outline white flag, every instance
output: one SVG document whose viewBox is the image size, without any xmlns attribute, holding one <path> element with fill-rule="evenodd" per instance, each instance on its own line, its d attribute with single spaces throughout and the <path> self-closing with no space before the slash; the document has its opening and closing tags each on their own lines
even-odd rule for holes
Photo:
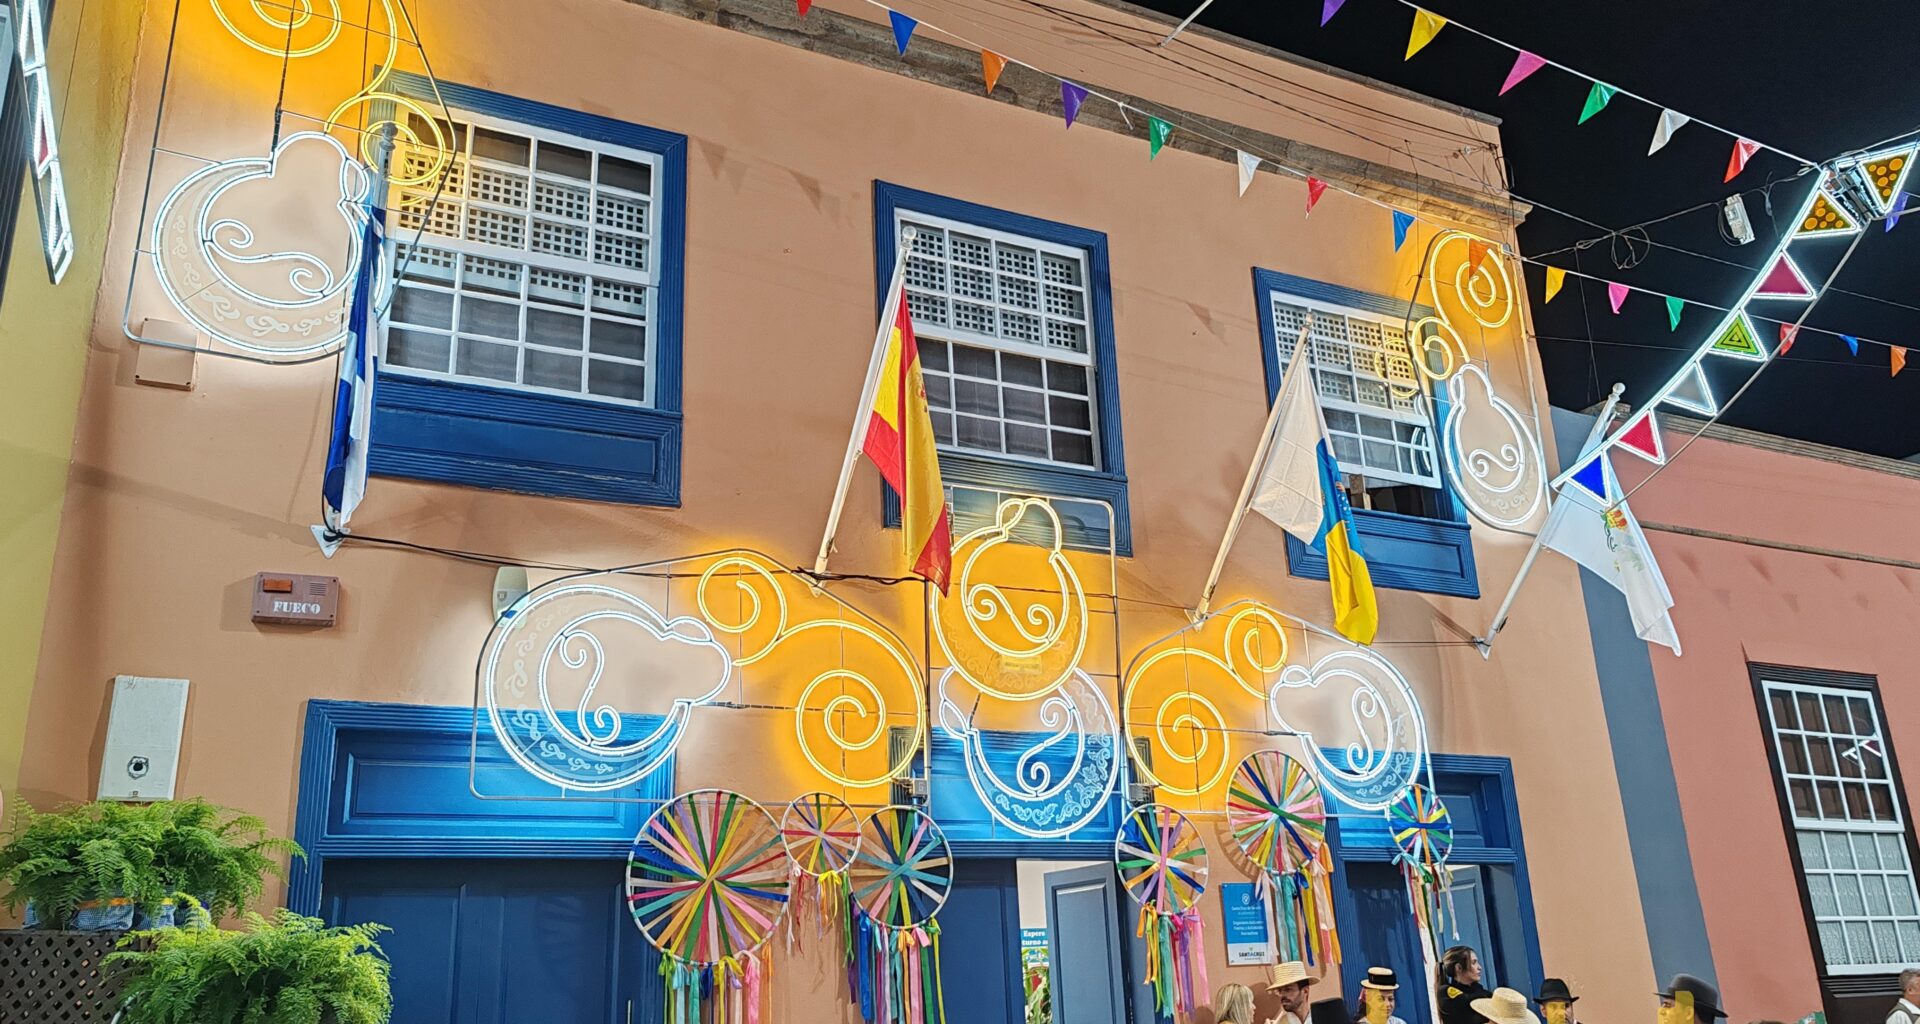
<svg viewBox="0 0 1920 1024">
<path fill-rule="evenodd" d="M 1258 156 L 1242 151 L 1236 151 L 1238 170 L 1239 194 L 1243 196 L 1252 182 L 1262 160 Z"/>
<path fill-rule="evenodd" d="M 1611 510 L 1577 486 L 1569 485 L 1561 489 L 1539 537 L 1542 544 L 1571 558 L 1625 595 L 1637 636 L 1644 640 L 1666 646 L 1679 655 L 1682 648 L 1669 613 L 1674 601 L 1637 520 L 1623 501 Z M 1600 456 L 1608 499 L 1619 501 L 1619 488 L 1607 456 Z"/>
<path fill-rule="evenodd" d="M 1660 114 L 1648 153 L 1650 156 L 1668 144 L 1674 132 L 1691 120 L 1689 116 L 1670 109 L 1665 109 Z"/>
<path fill-rule="evenodd" d="M 1301 332 L 1269 418 L 1269 444 L 1249 506 L 1303 542 L 1311 544 L 1319 532 L 1325 515 L 1317 448 L 1323 437 L 1316 394 L 1312 382 L 1307 332 Z"/>
</svg>

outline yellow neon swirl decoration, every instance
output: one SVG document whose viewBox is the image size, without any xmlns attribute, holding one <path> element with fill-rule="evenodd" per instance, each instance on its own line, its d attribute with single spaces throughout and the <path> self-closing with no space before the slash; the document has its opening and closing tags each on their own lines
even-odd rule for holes
<svg viewBox="0 0 1920 1024">
<path fill-rule="evenodd" d="M 1449 380 L 1467 359 L 1464 342 L 1449 312 L 1449 304 L 1460 309 L 1483 328 L 1496 329 L 1510 322 L 1515 306 L 1514 291 L 1499 244 L 1458 229 L 1443 231 L 1430 246 L 1423 275 L 1437 314 L 1417 319 L 1407 340 L 1416 370 L 1433 382 Z M 1439 269 L 1442 252 L 1456 243 L 1465 249 L 1454 269 L 1451 281 L 1444 281 Z M 1476 244 L 1488 247 L 1476 268 L 1472 264 L 1471 253 Z"/>
<path fill-rule="evenodd" d="M 227 0 L 210 0 L 210 4 L 217 18 L 234 37 L 246 45 L 270 56 L 296 59 L 314 55 L 329 48 L 338 38 L 342 23 L 338 0 L 324 0 L 330 13 L 317 16 L 317 0 L 245 0 L 244 6 L 267 28 L 277 33 L 277 41 L 271 44 L 254 38 L 239 26 L 226 9 Z M 326 24 L 327 30 L 319 41 L 295 46 L 290 41 L 317 17 Z"/>
<path fill-rule="evenodd" d="M 980 691 L 1003 699 L 1020 701 L 1036 699 L 1057 690 L 1078 665 L 1087 641 L 1088 608 L 1084 589 L 1063 551 L 1064 531 L 1059 515 L 1045 499 L 1014 498 L 999 504 L 994 523 L 965 535 L 953 549 L 958 570 L 948 596 L 933 596 L 933 633 L 949 664 Z M 976 565 L 989 550 L 1012 542 L 1012 533 L 1029 512 L 1039 512 L 1051 532 L 1044 562 L 1053 587 L 1048 604 L 1036 599 L 1019 610 L 1000 585 L 972 582 Z M 995 623 L 1003 624 L 1002 636 L 1010 632 L 1013 639 L 996 638 L 987 627 Z"/>
</svg>

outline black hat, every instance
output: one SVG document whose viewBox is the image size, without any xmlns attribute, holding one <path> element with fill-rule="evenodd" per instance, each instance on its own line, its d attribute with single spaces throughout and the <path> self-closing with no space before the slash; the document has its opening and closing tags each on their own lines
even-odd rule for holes
<svg viewBox="0 0 1920 1024">
<path fill-rule="evenodd" d="M 1674 976 L 1668 987 L 1659 993 L 1662 998 L 1671 999 L 1678 993 L 1684 992 L 1692 995 L 1695 1015 L 1710 1020 L 1728 1016 L 1719 1006 L 1719 992 L 1714 985 L 1698 977 L 1682 973 Z"/>
<path fill-rule="evenodd" d="M 1398 987 L 1397 977 L 1393 969 L 1378 967 L 1369 967 L 1366 978 L 1361 983 L 1362 988 L 1386 991 L 1395 991 Z"/>
<path fill-rule="evenodd" d="M 1314 1001 L 1310 1007 L 1308 1024 L 1354 1024 L 1344 1001 L 1338 997 Z"/>
<path fill-rule="evenodd" d="M 1538 1003 L 1543 1004 L 1554 1001 L 1563 1002 L 1570 1004 L 1578 1001 L 1578 997 L 1573 995 L 1565 981 L 1558 978 L 1546 978 L 1541 984 L 1534 1000 Z"/>
</svg>

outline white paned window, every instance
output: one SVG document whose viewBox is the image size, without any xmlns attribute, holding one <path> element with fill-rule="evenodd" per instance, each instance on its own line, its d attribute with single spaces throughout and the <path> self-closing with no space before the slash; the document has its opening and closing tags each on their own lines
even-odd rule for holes
<svg viewBox="0 0 1920 1024">
<path fill-rule="evenodd" d="M 1764 681 L 1768 718 L 1782 784 L 1792 817 L 1822 952 L 1829 974 L 1891 973 L 1920 961 L 1920 894 L 1908 855 L 1906 828 L 1889 767 L 1885 736 L 1875 699 L 1868 690 Z"/>
<path fill-rule="evenodd" d="M 1099 468 L 1093 375 L 1092 320 L 1087 254 L 1082 250 L 915 213 L 899 216 L 897 225 L 911 225 L 917 233 L 906 264 L 906 288 L 937 438 L 943 448 L 1084 468 Z"/>
<path fill-rule="evenodd" d="M 1336 458 L 1344 472 L 1362 475 L 1375 484 L 1405 484 L 1440 487 L 1433 429 L 1423 382 L 1412 361 L 1402 323 L 1273 292 L 1269 294 L 1280 364 L 1284 376 L 1301 327 L 1309 313 L 1314 317 L 1309 342 L 1316 389 Z"/>
<path fill-rule="evenodd" d="M 457 122 L 443 128 L 454 139 L 457 155 L 445 180 L 391 190 L 389 211 L 390 265 L 399 277 L 387 320 L 384 365 L 395 372 L 465 380 L 514 389 L 640 406 L 653 404 L 654 324 L 656 310 L 654 212 L 661 201 L 658 156 L 482 116 L 456 113 Z M 416 174 L 428 164 L 425 154 L 408 150 L 396 158 Z"/>
</svg>

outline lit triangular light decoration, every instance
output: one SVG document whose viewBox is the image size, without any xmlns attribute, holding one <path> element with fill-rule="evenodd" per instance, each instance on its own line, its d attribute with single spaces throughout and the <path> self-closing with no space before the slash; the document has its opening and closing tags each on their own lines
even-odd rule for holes
<svg viewBox="0 0 1920 1024">
<path fill-rule="evenodd" d="M 1795 233 L 1795 237 L 1841 237 L 1860 232 L 1863 226 L 1848 214 L 1828 190 L 1822 189 L 1812 208 Z"/>
<path fill-rule="evenodd" d="M 1658 465 L 1666 461 L 1664 446 L 1652 410 L 1648 409 L 1639 414 L 1620 434 L 1615 443 L 1618 447 Z"/>
<path fill-rule="evenodd" d="M 1803 272 L 1786 252 L 1781 252 L 1773 265 L 1764 276 L 1753 294 L 1755 299 L 1778 299 L 1804 301 L 1815 297 L 1815 290 Z"/>
<path fill-rule="evenodd" d="M 1606 483 L 1605 448 L 1602 447 L 1591 453 L 1587 462 L 1577 467 L 1567 475 L 1567 482 L 1592 495 L 1597 501 L 1604 502 L 1608 500 Z"/>
<path fill-rule="evenodd" d="M 1665 402 L 1708 417 L 1716 415 L 1719 408 L 1703 369 L 1699 363 L 1694 363 L 1679 379 L 1664 398 Z"/>
<path fill-rule="evenodd" d="M 1862 156 L 1856 163 L 1863 168 L 1869 186 L 1882 214 L 1890 211 L 1896 198 L 1903 187 L 1916 157 L 1916 149 L 1920 147 L 1907 146 Z"/>
<path fill-rule="evenodd" d="M 1723 327 L 1709 350 L 1710 354 L 1719 355 L 1748 361 L 1765 362 L 1770 355 L 1759 340 L 1750 322 L 1743 314 L 1733 318 Z"/>
</svg>

